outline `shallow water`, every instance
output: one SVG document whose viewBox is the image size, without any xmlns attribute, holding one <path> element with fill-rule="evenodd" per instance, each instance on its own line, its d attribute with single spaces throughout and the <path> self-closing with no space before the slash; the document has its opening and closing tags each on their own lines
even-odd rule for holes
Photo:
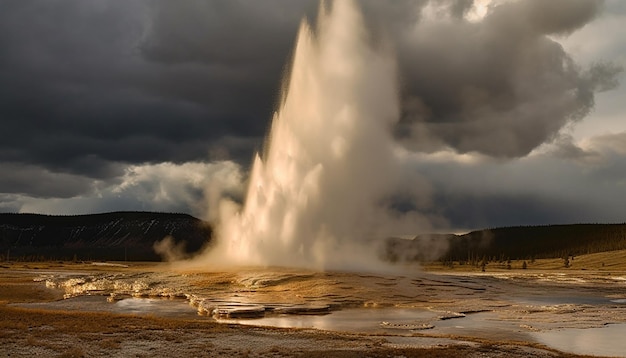
<svg viewBox="0 0 626 358">
<path fill-rule="evenodd" d="M 333 312 L 327 315 L 319 316 L 286 315 L 272 316 L 256 319 L 220 319 L 219 322 L 249 325 L 288 328 L 309 328 L 329 331 L 368 334 L 380 334 L 398 336 L 408 336 L 423 335 L 444 337 L 449 336 L 460 336 L 483 337 L 493 339 L 529 339 L 527 332 L 514 323 L 497 319 L 497 315 L 492 312 L 481 312 L 455 318 L 449 318 L 449 312 L 443 312 L 424 309 L 392 308 L 367 308 L 347 309 Z"/>
<path fill-rule="evenodd" d="M 261 326 L 266 326 L 286 328 L 310 328 L 322 330 L 342 332 L 361 333 L 409 334 L 413 332 L 428 329 L 431 321 L 437 320 L 437 314 L 431 311 L 420 309 L 386 308 L 357 308 L 338 311 L 325 315 L 271 315 L 256 319 L 218 319 L 219 322 Z"/>
<path fill-rule="evenodd" d="M 575 295 L 577 294 L 562 295 L 558 293 L 554 294 L 544 294 L 541 295 L 517 297 L 513 300 L 523 304 L 538 305 L 562 305 L 566 304 L 581 305 L 591 305 L 595 306 L 602 305 L 623 304 L 626 309 L 626 299 L 614 299 L 609 297 L 594 295 Z"/>
<path fill-rule="evenodd" d="M 418 345 L 430 339 L 444 340 L 454 336 L 456 342 L 463 337 L 499 341 L 539 342 L 554 348 L 579 353 L 616 355 L 606 347 L 615 347 L 616 343 L 596 339 L 596 335 L 612 336 L 626 334 L 626 284 L 601 276 L 587 275 L 578 279 L 574 274 L 566 280 L 560 275 L 542 273 L 494 275 L 476 274 L 432 274 L 415 271 L 400 275 L 386 275 L 340 272 L 320 272 L 280 268 L 243 268 L 235 271 L 180 273 L 169 271 L 148 272 L 140 270 L 125 272 L 96 273 L 79 277 L 63 275 L 45 276 L 46 286 L 64 290 L 69 298 L 58 302 L 38 304 L 40 308 L 100 311 L 190 318 L 248 325 L 294 328 L 304 328 L 392 337 Z M 616 352 L 626 352 L 626 347 L 621 346 Z M 585 346 L 572 346 L 572 340 Z"/>
<path fill-rule="evenodd" d="M 108 312 L 124 314 L 149 315 L 164 317 L 197 318 L 197 310 L 191 306 L 184 300 L 153 299 L 147 298 L 128 298 L 112 303 L 107 302 L 107 298 L 103 296 L 79 296 L 58 301 L 42 303 L 31 303 L 17 304 L 22 307 L 39 308 L 54 310 L 63 310 L 89 312 Z"/>
<path fill-rule="evenodd" d="M 111 304 L 114 308 L 110 309 L 114 312 L 128 314 L 149 314 L 168 317 L 178 317 L 193 318 L 197 317 L 197 311 L 184 300 L 176 300 L 141 298 L 127 298 Z"/>
<path fill-rule="evenodd" d="M 42 303 L 19 304 L 24 307 L 91 312 L 108 312 L 124 314 L 149 315 L 204 320 L 214 320 L 220 323 L 286 328 L 303 328 L 337 332 L 377 335 L 410 336 L 424 334 L 430 336 L 473 336 L 503 339 L 524 338 L 526 333 L 513 323 L 496 319 L 497 315 L 492 312 L 484 312 L 466 315 L 454 316 L 458 313 L 418 308 L 387 307 L 383 308 L 351 308 L 334 311 L 324 314 L 289 314 L 277 313 L 279 310 L 268 310 L 262 317 L 242 318 L 223 318 L 218 315 L 203 316 L 198 314 L 196 308 L 188 304 L 187 300 L 156 298 L 127 298 L 114 302 L 107 302 L 107 297 L 96 295 L 74 297 L 58 301 Z"/>
<path fill-rule="evenodd" d="M 538 342 L 565 352 L 580 354 L 597 355 L 616 357 L 626 357 L 626 328 L 626 324 L 614 324 L 599 328 L 575 329 L 563 329 L 534 333 L 532 335 Z"/>
<path fill-rule="evenodd" d="M 559 350 L 572 353 L 621 357 L 626 357 L 626 324 L 611 324 L 603 327 L 578 329 L 574 328 L 549 330 L 538 332 L 529 332 L 513 322 L 499 319 L 495 312 L 481 312 L 450 319 L 449 312 L 424 309 L 387 307 L 385 308 L 355 308 L 336 311 L 322 315 L 268 314 L 261 318 L 234 319 L 216 318 L 216 322 L 260 326 L 287 328 L 305 328 L 329 331 L 400 337 L 407 337 L 408 341 L 401 341 L 405 345 L 441 344 L 438 338 L 432 341 L 433 337 L 478 337 L 492 339 L 534 341 Z M 81 296 L 53 302 L 23 304 L 19 306 L 60 310 L 75 310 L 93 312 L 110 312 L 124 314 L 148 315 L 194 319 L 214 319 L 210 317 L 199 316 L 196 309 L 183 300 L 176 300 L 157 298 L 127 298 L 111 303 L 103 296 Z M 555 297 L 555 302 L 563 302 L 559 297 Z M 426 337 L 414 337 L 419 335 L 430 336 L 431 340 Z M 605 299 L 597 300 L 604 303 Z M 454 340 L 448 343 L 459 342 Z"/>
</svg>

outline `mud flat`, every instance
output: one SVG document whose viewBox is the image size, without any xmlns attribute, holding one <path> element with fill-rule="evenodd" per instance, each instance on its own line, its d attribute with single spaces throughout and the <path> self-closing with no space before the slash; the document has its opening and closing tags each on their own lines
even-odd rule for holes
<svg viewBox="0 0 626 358">
<path fill-rule="evenodd" d="M 547 357 L 581 354 L 620 356 L 626 349 L 621 340 L 608 341 L 594 338 L 603 335 L 622 336 L 626 331 L 626 276 L 617 272 L 564 272 L 557 270 L 539 270 L 483 272 L 425 272 L 414 268 L 392 274 L 370 274 L 343 272 L 318 272 L 280 268 L 245 268 L 207 272 L 175 270 L 168 266 L 126 263 L 122 265 L 47 264 L 5 264 L 0 270 L 0 314 L 2 318 L 0 355 L 25 356 L 40 354 L 51 356 L 145 356 L 159 354 L 205 356 L 437 356 L 498 357 L 502 356 Z"/>
</svg>

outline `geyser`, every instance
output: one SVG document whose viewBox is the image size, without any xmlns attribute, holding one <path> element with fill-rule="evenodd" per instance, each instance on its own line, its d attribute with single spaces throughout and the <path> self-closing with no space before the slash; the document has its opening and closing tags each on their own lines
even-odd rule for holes
<svg viewBox="0 0 626 358">
<path fill-rule="evenodd" d="M 274 116 L 263 154 L 255 157 L 244 204 L 241 208 L 231 202 L 222 201 L 220 211 L 220 222 L 217 228 L 218 247 L 213 250 L 211 259 L 226 263 L 249 265 L 278 265 L 308 267 L 318 269 L 341 268 L 355 269 L 370 268 L 378 259 L 371 239 L 390 234 L 390 227 L 396 231 L 407 223 L 412 226 L 422 223 L 418 214 L 408 215 L 390 209 L 389 199 L 397 188 L 400 168 L 390 129 L 399 118 L 399 102 L 395 59 L 384 45 L 371 46 L 361 15 L 352 1 L 336 1 L 328 9 L 321 5 L 315 32 L 304 19 L 299 30 L 290 73 L 284 84 L 281 103 Z"/>
</svg>

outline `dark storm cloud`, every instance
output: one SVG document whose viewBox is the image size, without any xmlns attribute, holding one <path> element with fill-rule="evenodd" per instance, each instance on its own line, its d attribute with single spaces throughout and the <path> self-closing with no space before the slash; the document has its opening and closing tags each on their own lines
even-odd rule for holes
<svg viewBox="0 0 626 358">
<path fill-rule="evenodd" d="M 0 171 L 0 188 L 3 188 L 4 193 L 11 194 L 26 194 L 34 197 L 49 198 L 55 197 L 60 198 L 69 198 L 87 192 L 92 189 L 93 182 L 89 178 L 63 173 L 59 173 L 51 172 L 43 168 L 31 166 L 17 165 L 9 163 L 0 163 L 2 167 L 2 171 Z M 31 179 L 36 178 L 36 181 Z"/>
<path fill-rule="evenodd" d="M 399 51 L 405 100 L 403 121 L 397 129 L 398 137 L 405 140 L 406 146 L 419 150 L 434 150 L 449 146 L 460 152 L 476 152 L 499 157 L 511 157 L 524 156 L 541 144 L 554 138 L 563 126 L 586 116 L 594 106 L 594 92 L 615 87 L 615 77 L 622 69 L 610 63 L 600 63 L 589 69 L 580 69 L 559 43 L 549 36 L 569 34 L 591 21 L 600 11 L 601 2 L 580 0 L 537 1 L 506 2 L 493 8 L 482 21 L 474 23 L 453 16 L 447 21 L 423 21 L 410 32 L 406 32 L 401 36 Z"/>
<path fill-rule="evenodd" d="M 84 174 L 102 176 L 102 168 L 106 166 L 108 151 L 111 147 L 102 128 L 117 132 L 120 137 L 129 135 L 118 123 L 129 122 L 130 113 L 124 113 L 119 119 L 123 107 L 118 94 L 128 86 L 123 79 L 130 66 L 126 59 L 133 54 L 129 37 L 136 37 L 140 30 L 131 14 L 136 10 L 132 3 L 123 8 L 93 1 L 5 2 L 0 17 L 0 44 L 3 54 L 0 58 L 0 113 L 3 129 L 0 135 L 0 160 L 29 163 L 70 171 L 85 170 Z M 96 166 L 86 165 L 87 161 L 101 162 Z"/>
<path fill-rule="evenodd" d="M 133 1 L 116 3 L 93 1 L 66 0 L 49 2 L 3 2 L 0 15 L 0 116 L 3 125 L 0 134 L 0 160 L 16 163 L 27 163 L 54 170 L 101 178 L 120 175 L 116 163 L 206 160 L 211 152 L 245 162 L 250 158 L 255 147 L 259 147 L 271 113 L 281 75 L 301 14 L 277 12 L 273 18 L 259 17 L 258 25 L 241 26 L 241 21 L 250 22 L 258 10 L 253 3 L 232 7 L 233 2 L 177 2 L 179 9 L 166 18 L 174 2 Z M 216 16 L 223 19 L 221 25 L 204 31 L 202 26 L 213 23 Z M 224 135 L 238 138 L 233 148 L 225 147 Z"/>
<path fill-rule="evenodd" d="M 256 142 L 248 146 L 245 157 L 235 157 L 240 161 L 248 161 L 255 147 L 259 149 L 277 100 L 284 69 L 288 62 L 299 24 L 304 16 L 316 14 L 317 1 L 294 1 L 278 0 L 263 2 L 233 1 L 202 1 L 198 0 L 179 2 L 161 0 L 152 2 L 149 13 L 151 21 L 149 31 L 140 46 L 141 55 L 147 61 L 167 68 L 166 76 L 161 77 L 159 82 L 145 83 L 146 90 L 167 98 L 178 98 L 200 104 L 212 112 L 204 120 L 212 123 L 205 128 L 207 132 L 218 130 L 220 136 L 247 137 Z M 220 152 L 229 148 L 219 148 Z"/>
<path fill-rule="evenodd" d="M 255 150 L 259 150 L 273 112 L 300 21 L 305 16 L 314 23 L 318 5 L 316 0 L 237 1 L 233 0 L 138 0 L 114 1 L 84 0 L 22 1 L 0 0 L 0 209 L 19 210 L 23 198 L 78 197 L 76 207 L 63 200 L 66 212 L 77 210 L 135 208 L 168 210 L 167 206 L 183 212 L 190 202 L 159 203 L 146 193 L 112 191 L 130 164 L 230 160 L 247 165 Z M 491 9 L 483 21 L 470 23 L 464 16 L 471 8 L 472 0 L 396 0 L 392 1 L 362 0 L 361 4 L 374 41 L 390 41 L 398 56 L 403 112 L 395 134 L 408 149 L 430 152 L 449 147 L 458 152 L 477 152 L 496 157 L 521 157 L 543 143 L 553 140 L 564 126 L 585 116 L 593 108 L 596 92 L 616 87 L 617 66 L 601 60 L 591 68 L 580 68 L 555 40 L 589 24 L 602 10 L 601 2 L 590 0 L 521 1 L 502 4 Z M 489 217 L 506 212 L 513 216 L 544 201 L 538 196 L 486 192 L 479 195 L 470 188 L 461 194 L 451 182 L 437 198 L 463 207 L 472 203 Z M 563 157 L 590 161 L 602 152 L 562 142 Z M 453 205 L 439 207 L 457 223 L 464 223 L 460 209 Z M 103 182 L 111 191 L 96 204 L 94 182 Z M 545 205 L 555 212 L 572 204 L 562 197 Z M 615 176 L 613 165 L 594 173 Z M 60 202 L 49 200 L 45 210 L 52 211 Z M 610 163 L 616 163 L 623 153 L 617 151 Z M 492 199 L 481 204 L 476 201 L 483 195 Z M 38 210 L 40 202 L 30 202 L 32 210 Z M 490 211 L 490 207 L 506 207 L 510 210 Z M 145 190 L 158 190 L 156 183 Z"/>
<path fill-rule="evenodd" d="M 368 23 L 374 30 L 374 38 L 381 34 L 390 37 L 399 56 L 404 112 L 403 120 L 395 130 L 407 147 L 417 150 L 436 150 L 448 145 L 460 152 L 475 151 L 498 157 L 513 157 L 525 155 L 542 143 L 553 139 L 563 126 L 586 116 L 594 106 L 594 93 L 615 86 L 615 77 L 620 68 L 609 63 L 599 63 L 589 70 L 579 68 L 562 47 L 548 36 L 569 34 L 591 21 L 600 11 L 602 2 L 593 0 L 552 1 L 548 4 L 535 0 L 502 4 L 493 8 L 483 22 L 471 23 L 462 17 L 471 7 L 473 1 L 451 0 L 431 2 L 438 10 L 438 17 L 450 16 L 447 20 L 424 20 L 421 12 L 429 1 L 361 2 Z M 229 110 L 230 114 L 240 113 L 232 122 L 231 130 L 258 138 L 264 131 L 277 97 L 278 79 L 287 60 L 299 18 L 304 15 L 314 19 L 316 1 L 286 2 L 278 0 L 270 5 L 228 1 L 156 2 L 152 10 L 154 15 L 150 33 L 141 48 L 145 58 L 151 61 L 174 64 L 201 63 L 211 69 L 204 76 L 205 84 L 183 89 L 179 78 L 163 81 L 157 90 L 165 95 L 192 98 Z M 238 107 L 243 102 L 250 111 Z"/>
<path fill-rule="evenodd" d="M 433 200 L 436 212 L 447 218 L 451 227 L 470 229 L 499 226 L 594 222 L 623 222 L 625 213 L 623 198 L 626 193 L 622 180 L 626 175 L 626 133 L 595 137 L 585 148 L 569 148 L 566 158 L 560 151 L 556 157 L 551 153 L 537 154 L 503 163 L 499 160 L 485 159 L 469 164 L 456 161 L 420 160 L 415 164 L 433 185 Z"/>
<path fill-rule="evenodd" d="M 541 225 L 564 224 L 587 222 L 597 220 L 595 208 L 587 207 L 575 200 L 548 198 L 537 195 L 517 195 L 505 193 L 493 193 L 481 196 L 475 196 L 470 193 L 458 193 L 454 195 L 450 193 L 443 193 L 435 199 L 441 204 L 439 209 L 448 220 L 451 226 L 457 228 L 471 229 L 525 225 Z M 579 208 L 574 212 L 567 210 L 573 206 Z"/>
<path fill-rule="evenodd" d="M 234 68 L 241 64 L 263 63 L 273 66 L 283 66 L 285 62 L 276 64 L 276 56 L 285 56 L 285 48 L 291 47 L 295 38 L 295 30 L 303 16 L 314 15 L 317 8 L 317 2 L 313 0 L 301 1 L 272 0 L 260 2 L 221 0 L 212 1 L 192 0 L 181 3 L 164 0 L 156 0 L 151 3 L 150 14 L 152 21 L 149 34 L 142 46 L 142 51 L 146 57 L 152 60 L 174 63 L 189 62 L 199 62 L 211 64 L 220 64 L 227 68 Z"/>
<path fill-rule="evenodd" d="M 280 82 L 302 16 L 314 20 L 318 1 L 275 0 L 271 2 L 226 1 L 131 1 L 116 3 L 87 0 L 68 0 L 51 2 L 5 1 L 0 16 L 0 114 L 3 126 L 0 142 L 0 160 L 28 163 L 98 177 L 106 174 L 107 163 L 129 163 L 202 160 L 214 152 L 246 164 L 255 148 L 259 149 L 278 96 Z M 405 115 L 397 131 L 410 148 L 431 150 L 445 144 L 462 152 L 477 151 L 496 156 L 520 156 L 549 139 L 567 122 L 585 116 L 592 104 L 599 77 L 611 82 L 615 74 L 610 65 L 598 66 L 596 71 L 586 72 L 578 69 L 560 46 L 545 35 L 569 33 L 589 22 L 599 11 L 598 1 L 519 2 L 497 6 L 482 23 L 469 23 L 461 16 L 468 11 L 472 1 L 449 0 L 435 3 L 452 17 L 445 21 L 424 21 L 421 11 L 428 1 L 363 2 L 364 12 L 376 32 L 387 32 L 399 53 Z M 235 138 L 238 146 L 230 148 L 223 137 Z"/>
<path fill-rule="evenodd" d="M 245 165 L 260 147 L 277 99 L 284 68 L 288 62 L 299 23 L 304 16 L 314 20 L 318 5 L 316 1 L 299 1 L 277 0 L 273 2 L 207 1 L 133 1 L 114 3 L 89 0 L 66 0 L 49 2 L 3 2 L 0 17 L 0 113 L 3 129 L 0 133 L 0 160 L 33 165 L 59 172 L 65 172 L 97 178 L 107 178 L 119 175 L 119 163 L 132 163 L 218 159 L 233 159 Z M 372 1 L 370 7 L 390 24 L 396 16 L 403 25 L 415 19 L 419 11 L 406 12 L 409 1 L 384 7 Z"/>
</svg>

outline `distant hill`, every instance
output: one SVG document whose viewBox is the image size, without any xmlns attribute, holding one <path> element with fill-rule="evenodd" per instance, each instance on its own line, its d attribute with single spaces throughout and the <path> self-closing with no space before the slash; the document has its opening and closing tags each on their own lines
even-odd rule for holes
<svg viewBox="0 0 626 358">
<path fill-rule="evenodd" d="M 467 258 L 468 251 L 495 258 L 503 257 L 507 259 L 552 258 L 560 258 L 573 255 L 590 254 L 600 252 L 626 249 L 626 224 L 577 224 L 573 225 L 556 225 L 500 228 L 470 232 L 452 240 L 448 253 L 448 257 L 458 259 Z"/>
<path fill-rule="evenodd" d="M 184 242 L 188 253 L 197 251 L 211 239 L 211 227 L 205 222 L 186 214 L 159 213 L 151 212 L 113 212 L 100 214 L 67 216 L 57 216 L 33 214 L 0 214 L 0 258 L 31 260 L 136 260 L 161 260 L 160 256 L 153 249 L 154 243 L 170 235 L 176 243 Z"/>
<path fill-rule="evenodd" d="M 600 252 L 626 249 L 626 224 L 575 224 L 571 225 L 527 226 L 487 229 L 475 231 L 462 235 L 447 234 L 419 235 L 412 240 L 394 239 L 388 240 L 386 256 L 392 260 L 407 260 L 430 261 L 436 260 L 451 261 L 476 261 L 485 258 L 490 261 L 517 260 L 523 260 L 535 258 L 563 258 L 569 256 L 596 253 Z"/>
<path fill-rule="evenodd" d="M 66 216 L 56 216 L 32 214 L 0 214 L 0 262 L 8 257 L 12 260 L 126 260 L 130 261 L 161 260 L 160 256 L 153 250 L 154 243 L 168 236 L 173 237 L 175 243 L 185 242 L 187 254 L 196 252 L 210 241 L 212 232 L 208 223 L 186 214 L 143 212 L 114 212 L 101 214 Z M 484 258 L 490 261 L 515 260 L 526 260 L 534 258 L 562 258 L 568 256 L 626 249 L 626 224 L 576 224 L 572 225 L 528 226 L 497 228 L 474 231 L 463 235 L 445 234 L 420 235 L 411 240 L 394 238 L 387 239 L 383 257 L 392 261 L 471 261 L 475 263 Z"/>
</svg>

